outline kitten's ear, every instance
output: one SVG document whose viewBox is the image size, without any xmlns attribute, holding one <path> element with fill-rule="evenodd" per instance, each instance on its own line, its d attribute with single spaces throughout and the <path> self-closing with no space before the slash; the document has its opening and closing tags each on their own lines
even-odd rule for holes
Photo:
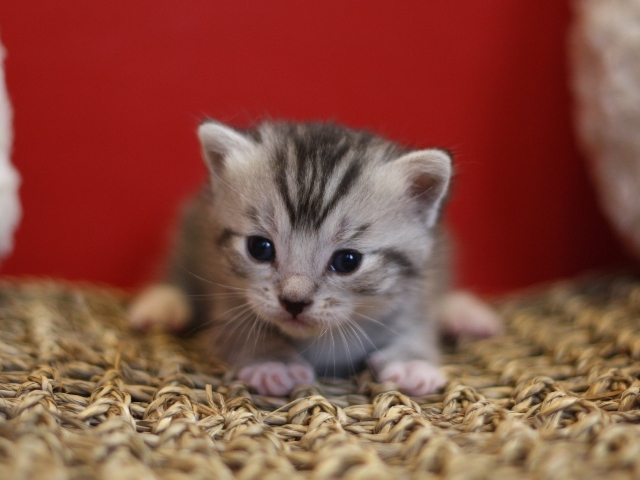
<svg viewBox="0 0 640 480">
<path fill-rule="evenodd" d="M 204 159 L 211 172 L 217 175 L 222 167 L 224 162 L 231 154 L 249 150 L 252 145 L 251 140 L 241 133 L 230 127 L 214 121 L 208 120 L 200 125 L 198 129 L 198 136 L 202 147 Z"/>
<path fill-rule="evenodd" d="M 452 158 L 449 153 L 444 150 L 434 148 L 410 152 L 402 156 L 393 162 L 394 166 L 405 174 L 405 178 L 410 182 L 410 194 L 421 205 L 421 213 L 423 214 L 428 227 L 432 226 L 437 222 L 442 204 L 447 194 L 452 174 Z"/>
</svg>

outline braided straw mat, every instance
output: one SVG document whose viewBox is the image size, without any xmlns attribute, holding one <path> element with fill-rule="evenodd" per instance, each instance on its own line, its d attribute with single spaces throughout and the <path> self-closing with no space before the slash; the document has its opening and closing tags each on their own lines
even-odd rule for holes
<svg viewBox="0 0 640 480">
<path fill-rule="evenodd" d="M 433 478 L 473 479 L 494 478 L 640 478 L 640 281 L 629 276 L 561 284 L 502 301 L 497 305 L 507 324 L 507 334 L 497 339 L 461 342 L 444 356 L 444 369 L 450 380 L 442 392 L 414 399 L 393 391 L 393 385 L 376 384 L 367 372 L 352 380 L 327 380 L 311 386 L 300 386 L 288 399 L 259 396 L 234 379 L 224 366 L 206 358 L 207 348 L 195 339 L 180 339 L 160 333 L 140 334 L 129 331 L 124 318 L 126 296 L 110 289 L 50 282 L 0 281 L 0 478 L 107 479 L 194 478 L 220 479 Z"/>
</svg>

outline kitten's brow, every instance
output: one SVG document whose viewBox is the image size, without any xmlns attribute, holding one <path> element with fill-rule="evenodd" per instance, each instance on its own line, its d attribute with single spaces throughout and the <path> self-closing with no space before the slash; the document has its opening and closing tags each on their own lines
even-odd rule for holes
<svg viewBox="0 0 640 480">
<path fill-rule="evenodd" d="M 354 229 L 353 233 L 349 234 L 346 232 L 349 230 L 347 227 L 343 226 L 337 231 L 332 240 L 336 243 L 350 243 L 355 241 L 364 235 L 371 226 L 370 222 L 362 225 Z M 348 222 L 346 222 L 346 218 L 343 218 L 341 225 L 343 225 Z"/>
<path fill-rule="evenodd" d="M 375 251 L 372 253 L 379 253 L 385 262 L 396 264 L 400 269 L 401 274 L 407 277 L 415 277 L 419 276 L 419 271 L 407 255 L 397 249 L 389 247 L 391 248 L 386 248 Z"/>
<path fill-rule="evenodd" d="M 221 234 L 218 238 L 216 242 L 216 243 L 219 247 L 223 247 L 227 246 L 232 238 L 236 236 L 240 236 L 240 234 L 229 228 L 224 228 Z"/>
</svg>

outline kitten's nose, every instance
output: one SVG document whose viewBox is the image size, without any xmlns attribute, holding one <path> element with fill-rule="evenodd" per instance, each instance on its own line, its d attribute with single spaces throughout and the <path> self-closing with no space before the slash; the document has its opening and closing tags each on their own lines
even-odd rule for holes
<svg viewBox="0 0 640 480">
<path fill-rule="evenodd" d="M 280 286 L 280 292 L 279 300 L 281 304 L 289 313 L 295 317 L 303 311 L 308 306 L 312 303 L 315 286 L 313 281 L 309 276 L 297 274 L 293 274 L 285 278 Z"/>
<path fill-rule="evenodd" d="M 313 302 L 309 301 L 292 301 L 283 297 L 279 298 L 280 302 L 285 309 L 295 318 L 299 314 L 308 306 Z"/>
</svg>

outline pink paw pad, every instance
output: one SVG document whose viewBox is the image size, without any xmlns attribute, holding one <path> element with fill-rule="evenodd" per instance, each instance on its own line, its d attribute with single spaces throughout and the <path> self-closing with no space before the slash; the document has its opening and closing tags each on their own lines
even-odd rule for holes
<svg viewBox="0 0 640 480">
<path fill-rule="evenodd" d="M 289 394 L 296 385 L 304 383 L 310 383 L 314 381 L 315 377 L 313 370 L 309 366 L 298 364 L 288 364 L 277 362 L 266 362 L 266 363 L 250 365 L 241 369 L 238 374 L 238 378 L 246 384 L 254 388 L 259 394 L 264 395 L 282 396 Z"/>
<path fill-rule="evenodd" d="M 447 380 L 437 367 L 431 363 L 420 360 L 415 360 L 406 362 L 393 362 L 382 369 L 378 376 L 378 380 L 382 382 L 390 381 L 396 384 L 400 390 L 409 395 L 414 396 L 420 396 L 433 393 L 445 384 Z"/>
</svg>

